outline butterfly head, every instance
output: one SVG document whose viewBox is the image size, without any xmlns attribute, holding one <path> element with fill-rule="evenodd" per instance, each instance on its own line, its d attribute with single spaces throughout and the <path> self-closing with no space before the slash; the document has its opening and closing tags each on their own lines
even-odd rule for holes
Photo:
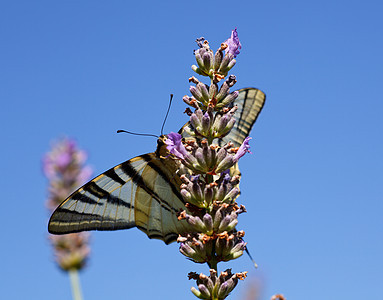
<svg viewBox="0 0 383 300">
<path fill-rule="evenodd" d="M 166 135 L 162 135 L 158 138 L 157 143 L 156 155 L 159 157 L 166 157 L 170 154 L 167 148 L 166 149 L 167 145 L 165 142 L 167 140 L 167 136 Z"/>
</svg>

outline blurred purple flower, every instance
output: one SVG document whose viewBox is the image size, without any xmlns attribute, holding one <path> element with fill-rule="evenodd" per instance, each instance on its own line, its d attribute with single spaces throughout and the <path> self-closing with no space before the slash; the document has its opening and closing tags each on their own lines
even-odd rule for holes
<svg viewBox="0 0 383 300">
<path fill-rule="evenodd" d="M 225 53 L 233 54 L 234 58 L 241 52 L 237 49 L 241 49 L 242 47 L 238 37 L 237 29 L 236 27 L 233 31 L 232 29 L 231 37 L 224 42 L 225 43 L 229 46 L 228 47 L 225 51 Z"/>
<path fill-rule="evenodd" d="M 45 155 L 43 159 L 43 172 L 49 181 L 47 207 L 51 212 L 67 197 L 90 178 L 92 171 L 90 167 L 84 165 L 87 156 L 85 152 L 77 148 L 76 142 L 71 139 L 65 138 L 53 144 L 52 150 Z M 50 240 L 55 252 L 56 260 L 60 268 L 67 271 L 72 270 L 79 270 L 84 267 L 88 258 L 90 252 L 89 243 L 89 233 L 78 233 L 59 236 L 50 235 Z"/>
</svg>

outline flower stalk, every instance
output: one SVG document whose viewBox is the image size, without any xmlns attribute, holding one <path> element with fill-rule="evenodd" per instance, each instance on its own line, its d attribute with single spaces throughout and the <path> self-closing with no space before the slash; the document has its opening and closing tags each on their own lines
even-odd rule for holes
<svg viewBox="0 0 383 300">
<path fill-rule="evenodd" d="M 49 194 L 46 206 L 51 212 L 71 193 L 90 178 L 92 172 L 90 166 L 85 166 L 86 154 L 84 151 L 78 149 L 75 141 L 68 139 L 64 139 L 54 144 L 51 151 L 47 153 L 43 159 L 43 171 L 49 182 L 48 190 Z M 71 282 L 73 299 L 78 300 L 82 299 L 79 277 L 78 272 L 85 267 L 90 254 L 89 241 L 90 236 L 88 232 L 75 233 L 63 235 L 49 235 L 49 239 L 53 247 L 56 262 L 59 268 L 68 273 Z"/>
<path fill-rule="evenodd" d="M 210 268 L 210 277 L 203 274 L 190 273 L 188 278 L 197 280 L 198 289 L 192 288 L 193 294 L 201 299 L 225 299 L 235 287 L 239 279 L 244 280 L 247 272 L 232 274 L 230 268 L 217 276 L 219 262 L 232 260 L 241 256 L 246 248 L 246 244 L 243 240 L 244 232 L 236 229 L 238 222 L 238 215 L 247 211 L 243 205 L 239 206 L 236 202 L 239 192 L 238 186 L 240 178 L 235 167 L 241 157 L 249 152 L 249 142 L 251 138 L 247 137 L 239 148 L 234 148 L 230 142 L 222 146 L 218 146 L 218 141 L 229 134 L 235 123 L 234 115 L 236 111 L 235 100 L 238 96 L 239 92 L 230 90 L 236 82 L 236 77 L 231 75 L 224 80 L 236 62 L 235 58 L 239 53 L 241 47 L 236 28 L 228 39 L 214 53 L 211 49 L 207 40 L 202 37 L 196 40 L 199 49 L 195 51 L 196 64 L 191 67 L 197 74 L 210 78 L 210 84 L 205 84 L 193 76 L 189 80 L 193 85 L 189 89 L 191 96 L 185 95 L 182 100 L 191 107 L 185 110 L 190 118 L 190 125 L 183 128 L 190 137 L 184 139 L 180 133 L 169 133 L 165 142 L 172 158 L 178 163 L 182 181 L 181 194 L 185 201 L 187 209 L 179 213 L 178 220 L 185 220 L 191 228 L 190 232 L 180 235 L 177 240 L 180 244 L 180 252 L 190 260 L 197 263 L 207 263 Z"/>
</svg>

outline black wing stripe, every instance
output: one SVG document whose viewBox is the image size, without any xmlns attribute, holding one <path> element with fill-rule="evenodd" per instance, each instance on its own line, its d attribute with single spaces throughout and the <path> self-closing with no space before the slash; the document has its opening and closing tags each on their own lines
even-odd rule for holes
<svg viewBox="0 0 383 300">
<path fill-rule="evenodd" d="M 97 184 L 93 181 L 92 181 L 87 184 L 83 186 L 83 190 L 89 193 L 98 198 L 106 198 L 109 194 L 107 191 L 102 188 Z"/>
<path fill-rule="evenodd" d="M 244 121 L 245 123 L 245 118 L 243 116 L 244 112 L 245 114 L 245 109 L 242 109 L 239 119 L 239 122 L 237 123 L 242 124 L 243 124 Z M 248 95 L 249 90 L 246 90 L 244 98 L 245 99 L 243 104 L 243 108 L 245 107 Z M 240 127 L 242 126 L 238 125 L 238 128 L 242 128 Z"/>
<path fill-rule="evenodd" d="M 116 222 L 116 220 L 112 218 L 106 218 L 101 215 L 97 214 L 93 214 L 75 211 L 59 207 L 55 213 L 59 215 L 62 214 L 69 214 L 72 216 L 71 220 L 65 219 L 60 220 L 60 224 L 64 224 L 66 226 L 70 226 L 70 233 L 80 232 L 86 230 L 90 230 L 90 228 L 83 227 L 82 225 L 75 222 L 81 222 L 93 223 L 94 227 L 91 229 L 100 231 L 109 230 L 128 229 L 136 226 L 134 222 Z M 63 232 L 59 230 L 54 230 L 54 228 L 50 228 L 50 233 L 57 234 L 65 234 L 69 232 Z"/>
<path fill-rule="evenodd" d="M 73 211 L 69 209 L 58 207 L 60 208 L 57 208 L 55 213 L 59 214 L 63 214 L 67 213 L 71 215 L 73 219 L 62 219 L 61 218 L 60 223 L 66 223 L 71 224 L 80 221 L 98 221 L 109 220 L 101 215 L 97 214 L 86 213 L 84 212 Z M 111 218 L 110 221 L 112 220 Z"/>
<path fill-rule="evenodd" d="M 173 183 L 172 185 L 172 178 L 171 178 L 165 174 L 161 168 L 154 163 L 149 153 L 144 155 L 139 156 L 146 161 L 150 167 L 156 171 L 166 182 L 168 182 L 173 192 L 181 202 L 185 204 L 185 202 L 179 190 Z M 173 174 L 174 176 L 178 176 L 179 175 Z"/>
<path fill-rule="evenodd" d="M 162 208 L 168 211 L 172 211 L 177 212 L 177 210 L 172 207 L 164 200 L 159 197 L 153 190 L 149 188 L 140 174 L 138 174 L 138 171 L 131 165 L 129 161 L 126 161 L 120 165 L 121 169 L 125 174 L 131 178 L 133 182 L 137 184 L 138 186 L 144 190 L 156 200 Z"/>
<path fill-rule="evenodd" d="M 71 196 L 71 199 L 87 204 L 98 205 L 103 205 L 103 203 L 99 203 L 99 202 L 95 200 L 90 197 L 85 195 L 78 192 L 77 192 Z"/>
<path fill-rule="evenodd" d="M 124 185 L 126 183 L 125 180 L 124 180 L 115 172 L 115 168 L 112 168 L 110 169 L 104 173 L 102 174 L 105 175 L 121 185 Z"/>
<path fill-rule="evenodd" d="M 88 192 L 94 196 L 101 199 L 106 199 L 106 202 L 115 205 L 120 205 L 129 208 L 133 208 L 134 206 L 130 203 L 126 202 L 122 199 L 118 197 L 111 194 L 99 186 L 96 182 L 92 181 L 82 187 L 83 191 Z M 77 200 L 84 203 L 100 205 L 104 205 L 104 203 L 97 201 L 93 200 L 89 197 L 83 194 L 77 193 L 72 196 L 72 199 Z M 86 201 L 83 201 L 82 197 L 84 197 Z M 78 195 L 79 195 L 78 199 L 76 199 L 77 194 Z"/>
<path fill-rule="evenodd" d="M 254 119 L 250 122 L 248 121 L 246 117 L 244 117 L 244 112 L 247 115 L 251 112 L 244 108 L 246 108 L 246 104 L 249 100 L 249 92 L 253 92 L 254 90 L 254 97 L 251 98 L 253 99 L 257 99 L 257 97 L 260 92 L 259 90 L 249 89 L 247 89 L 245 95 L 243 104 L 243 108 L 241 112 L 241 115 L 239 119 L 239 123 L 238 130 L 241 129 L 241 131 L 248 134 L 252 127 L 256 121 L 263 107 L 264 103 L 260 104 L 259 110 Z M 244 127 L 247 127 L 245 132 Z"/>
</svg>

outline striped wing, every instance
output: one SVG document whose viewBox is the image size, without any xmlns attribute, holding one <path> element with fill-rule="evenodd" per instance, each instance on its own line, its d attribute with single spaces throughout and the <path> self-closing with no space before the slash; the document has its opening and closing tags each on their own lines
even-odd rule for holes
<svg viewBox="0 0 383 300">
<path fill-rule="evenodd" d="M 214 142 L 221 146 L 222 146 L 230 141 L 234 144 L 234 147 L 238 147 L 242 144 L 244 140 L 249 134 L 256 120 L 264 105 L 266 97 L 263 92 L 255 88 L 245 88 L 239 90 L 239 95 L 233 104 L 239 106 L 234 116 L 236 118 L 236 122 L 234 126 L 228 135 L 221 139 L 214 140 Z M 189 122 L 180 129 L 179 133 L 185 138 L 190 137 L 188 133 L 183 130 L 186 126 L 191 126 Z"/>
<path fill-rule="evenodd" d="M 217 142 L 219 145 L 223 145 L 230 141 L 234 144 L 234 147 L 239 147 L 243 143 L 244 139 L 248 136 L 264 105 L 266 97 L 264 93 L 258 89 L 254 88 L 245 88 L 239 90 L 239 95 L 233 104 L 239 106 L 235 114 L 236 122 L 229 134 Z"/>
<path fill-rule="evenodd" d="M 149 153 L 129 160 L 109 170 L 95 178 L 77 190 L 62 203 L 54 212 L 49 222 L 48 229 L 51 234 L 63 234 L 91 230 L 115 230 L 136 227 L 146 233 L 149 238 L 161 239 L 167 244 L 175 241 L 179 234 L 187 231 L 187 224 L 185 220 L 179 221 L 176 216 L 177 212 L 185 208 L 183 199 L 179 189 L 181 182 L 179 176 L 175 175 L 177 170 L 173 160 L 160 158 L 157 153 Z"/>
</svg>

